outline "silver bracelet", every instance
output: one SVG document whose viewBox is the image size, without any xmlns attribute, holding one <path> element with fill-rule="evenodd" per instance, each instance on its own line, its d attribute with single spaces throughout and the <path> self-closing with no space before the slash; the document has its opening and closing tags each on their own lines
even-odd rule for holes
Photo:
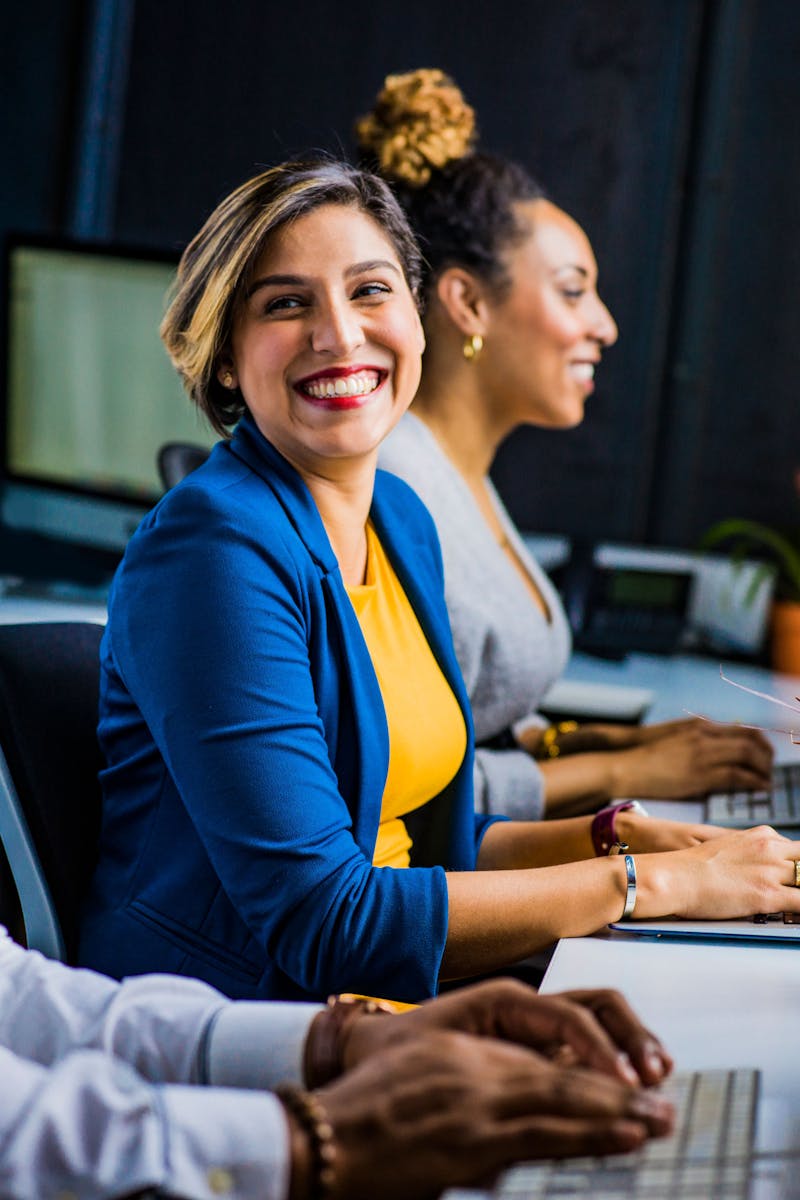
<svg viewBox="0 0 800 1200">
<path fill-rule="evenodd" d="M 637 883 L 636 870 L 634 858 L 632 854 L 625 854 L 624 858 L 626 873 L 626 895 L 624 908 L 620 919 L 623 920 L 632 916 L 635 908 Z"/>
</svg>

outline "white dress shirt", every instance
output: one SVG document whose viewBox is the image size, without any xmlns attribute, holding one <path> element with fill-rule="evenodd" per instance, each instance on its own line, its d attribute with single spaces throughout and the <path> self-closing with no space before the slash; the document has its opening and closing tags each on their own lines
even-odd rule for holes
<svg viewBox="0 0 800 1200">
<path fill-rule="evenodd" d="M 206 984 L 173 976 L 141 976 L 117 983 L 90 971 L 73 969 L 17 946 L 0 925 L 0 1196 L 12 1198 L 50 1197 L 111 1198 L 148 1188 L 185 1200 L 286 1200 L 289 1180 L 288 1130 L 281 1104 L 263 1091 L 282 1081 L 302 1082 L 302 1052 L 310 1022 L 320 1009 L 318 1005 L 230 1002 Z"/>
</svg>

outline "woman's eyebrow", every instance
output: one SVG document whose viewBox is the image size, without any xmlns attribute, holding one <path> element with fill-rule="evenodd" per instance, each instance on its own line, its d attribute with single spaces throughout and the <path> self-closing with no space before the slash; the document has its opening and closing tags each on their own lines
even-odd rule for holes
<svg viewBox="0 0 800 1200">
<path fill-rule="evenodd" d="M 388 260 L 370 260 L 355 264 L 345 270 L 345 273 L 347 277 L 377 269 L 389 269 L 399 275 L 400 271 L 397 265 Z"/>
<path fill-rule="evenodd" d="M 565 263 L 553 269 L 553 274 L 556 275 L 566 271 L 575 271 L 585 278 L 589 278 L 589 271 L 584 267 L 577 263 Z"/>
<path fill-rule="evenodd" d="M 253 294 L 261 288 L 267 286 L 307 286 L 311 280 L 311 277 L 289 274 L 272 274 L 255 279 L 246 291 L 246 299 L 251 298 Z M 345 270 L 345 276 L 349 277 L 377 269 L 388 269 L 399 275 L 400 271 L 397 265 L 388 260 L 369 260 L 364 262 L 353 264 Z"/>
<path fill-rule="evenodd" d="M 246 298 L 248 299 L 259 289 L 266 286 L 302 286 L 308 282 L 306 278 L 302 276 L 287 274 L 274 274 L 258 278 L 251 283 L 246 292 Z"/>
</svg>

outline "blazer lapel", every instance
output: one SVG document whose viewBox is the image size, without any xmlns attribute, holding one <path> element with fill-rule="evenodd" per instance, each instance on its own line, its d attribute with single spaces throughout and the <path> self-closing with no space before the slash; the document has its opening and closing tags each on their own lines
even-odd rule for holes
<svg viewBox="0 0 800 1200">
<path fill-rule="evenodd" d="M 372 858 L 380 815 L 381 801 L 388 769 L 389 739 L 381 692 L 357 618 L 343 583 L 339 566 L 314 500 L 299 474 L 261 434 L 250 415 L 246 414 L 239 422 L 229 444 L 231 451 L 265 481 L 278 500 L 317 568 L 329 623 L 337 630 L 341 652 L 340 669 L 346 680 L 344 689 L 352 698 L 353 721 L 349 722 L 341 708 L 328 720 L 329 734 L 334 727 L 338 734 L 336 747 L 331 747 L 334 765 L 350 809 L 356 842 L 368 858 Z"/>
</svg>

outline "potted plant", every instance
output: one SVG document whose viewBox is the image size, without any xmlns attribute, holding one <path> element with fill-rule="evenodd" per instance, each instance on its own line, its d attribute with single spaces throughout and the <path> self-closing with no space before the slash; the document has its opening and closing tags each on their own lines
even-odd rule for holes
<svg viewBox="0 0 800 1200">
<path fill-rule="evenodd" d="M 701 548 L 708 549 L 727 544 L 733 561 L 741 561 L 747 556 L 765 558 L 775 570 L 775 596 L 771 617 L 771 661 L 776 670 L 800 676 L 800 528 L 793 531 L 780 530 L 756 521 L 742 518 L 730 518 L 721 521 L 708 530 L 701 541 Z M 756 577 L 753 590 L 760 582 Z"/>
</svg>

